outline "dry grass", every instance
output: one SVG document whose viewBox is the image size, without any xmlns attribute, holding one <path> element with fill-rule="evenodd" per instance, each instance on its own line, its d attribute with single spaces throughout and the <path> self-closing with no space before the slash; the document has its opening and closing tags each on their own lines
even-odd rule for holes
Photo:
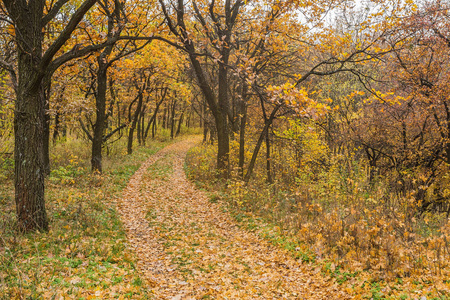
<svg viewBox="0 0 450 300">
<path fill-rule="evenodd" d="M 323 273 L 333 276 L 342 284 L 350 285 L 355 296 L 363 296 L 374 299 L 413 299 L 422 296 L 434 299 L 448 299 L 450 295 L 450 225 L 445 214 L 418 214 L 418 204 L 411 195 L 400 196 L 390 192 L 388 180 L 369 183 L 367 173 L 361 165 L 355 162 L 344 165 L 337 158 L 331 168 L 310 174 L 289 174 L 294 180 L 286 181 L 288 173 L 280 175 L 277 182 L 271 186 L 265 183 L 264 168 L 257 169 L 255 178 L 247 185 L 236 179 L 230 180 L 226 186 L 214 183 L 214 148 L 210 146 L 202 146 L 190 151 L 188 157 L 187 168 L 190 178 L 197 181 L 199 185 L 210 190 L 213 199 L 219 198 L 224 199 L 235 212 L 235 216 L 243 221 L 248 228 L 264 227 L 263 223 L 269 223 L 272 229 L 271 234 L 262 233 L 267 238 L 291 251 L 294 255 L 302 257 L 306 261 L 314 261 L 322 266 Z M 274 160 L 285 162 L 289 161 L 275 156 Z"/>
</svg>

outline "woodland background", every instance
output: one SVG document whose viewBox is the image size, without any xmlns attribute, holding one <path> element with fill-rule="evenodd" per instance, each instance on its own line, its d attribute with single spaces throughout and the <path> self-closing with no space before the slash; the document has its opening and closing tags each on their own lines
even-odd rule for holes
<svg viewBox="0 0 450 300">
<path fill-rule="evenodd" d="M 112 294 L 140 297 L 146 294 L 142 280 L 133 274 L 133 259 L 124 246 L 125 236 L 110 200 L 119 195 L 126 182 L 146 156 L 184 134 L 203 134 L 203 144 L 189 151 L 185 170 L 192 180 L 210 192 L 212 202 L 222 202 L 249 231 L 261 226 L 269 229 L 262 235 L 306 262 L 318 265 L 322 276 L 329 276 L 348 287 L 351 293 L 373 299 L 414 299 L 419 292 L 434 299 L 449 299 L 450 224 L 449 177 L 450 149 L 450 4 L 446 1 L 333 1 L 257 1 L 227 0 L 222 1 L 58 0 L 47 1 L 3 0 L 0 7 L 0 232 L 0 298 L 45 297 L 45 277 L 51 276 L 50 284 L 68 293 L 74 284 L 93 291 L 110 289 Z M 345 285 L 360 277 L 364 284 Z"/>
</svg>

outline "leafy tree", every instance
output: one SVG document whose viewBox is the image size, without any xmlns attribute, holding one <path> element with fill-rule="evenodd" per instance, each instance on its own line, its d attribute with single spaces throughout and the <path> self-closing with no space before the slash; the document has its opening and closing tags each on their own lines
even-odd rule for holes
<svg viewBox="0 0 450 300">
<path fill-rule="evenodd" d="M 70 60 L 88 53 L 99 46 L 74 47 L 68 51 L 61 53 L 65 44 L 69 40 L 86 13 L 96 4 L 97 0 L 85 0 L 78 7 L 74 6 L 70 17 L 61 32 L 44 48 L 45 26 L 53 20 L 58 19 L 58 15 L 63 7 L 69 4 L 68 0 L 55 1 L 51 7 L 43 0 L 30 1 L 4 0 L 2 2 L 8 15 L 6 20 L 14 24 L 14 34 L 17 52 L 17 66 L 2 64 L 10 73 L 13 78 L 17 78 L 16 98 L 14 124 L 15 132 L 15 197 L 18 219 L 19 230 L 28 231 L 38 229 L 47 231 L 48 225 L 44 197 L 44 179 L 45 173 L 43 140 L 45 117 L 45 96 L 46 82 L 58 67 Z"/>
<path fill-rule="evenodd" d="M 217 132 L 218 142 L 217 167 L 221 177 L 226 178 L 229 176 L 229 129 L 228 125 L 229 99 L 229 93 L 228 89 L 229 81 L 229 67 L 228 65 L 232 49 L 231 45 L 236 23 L 241 9 L 245 4 L 243 0 L 218 2 L 212 1 L 209 3 L 192 2 L 192 10 L 188 11 L 185 2 L 180 0 L 175 3 L 168 4 L 161 0 L 160 3 L 165 16 L 168 27 L 179 43 L 174 42 L 175 45 L 187 53 L 191 62 L 199 86 L 214 118 Z M 218 70 L 217 75 L 217 92 L 208 79 L 207 72 L 203 67 L 199 59 L 204 43 L 211 43 L 215 53 L 211 54 L 217 65 Z M 202 31 L 206 36 L 201 41 L 195 40 L 195 34 L 192 30 Z M 191 20 L 197 19 L 200 28 L 195 29 L 191 27 Z M 175 9 L 169 11 L 167 7 L 172 7 Z"/>
</svg>

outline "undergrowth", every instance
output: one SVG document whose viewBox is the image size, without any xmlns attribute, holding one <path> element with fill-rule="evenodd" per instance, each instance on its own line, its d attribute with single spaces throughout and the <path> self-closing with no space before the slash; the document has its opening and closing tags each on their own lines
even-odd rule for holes
<svg viewBox="0 0 450 300">
<path fill-rule="evenodd" d="M 23 235 L 16 232 L 16 225 L 13 186 L 10 169 L 0 181 L 0 299 L 144 299 L 150 296 L 145 283 L 136 270 L 134 256 L 127 247 L 125 233 L 115 209 L 114 203 L 132 175 L 147 157 L 165 145 L 167 141 L 163 142 L 149 141 L 147 147 L 136 147 L 132 155 L 126 155 L 126 145 L 117 143 L 109 148 L 109 157 L 104 157 L 104 173 L 100 175 L 90 173 L 88 146 L 82 141 L 73 139 L 58 144 L 51 150 L 52 170 L 46 184 L 46 204 L 51 230 L 47 232 L 39 232 Z"/>
<path fill-rule="evenodd" d="M 354 161 L 344 167 L 337 156 L 330 168 L 313 174 L 300 170 L 292 175 L 296 181 L 288 183 L 282 182 L 289 174 L 281 174 L 273 184 L 266 183 L 264 169 L 258 169 L 248 186 L 235 175 L 225 183 L 217 179 L 215 168 L 215 146 L 203 145 L 189 151 L 186 164 L 187 175 L 201 187 L 209 191 L 211 203 L 221 201 L 241 225 L 277 245 L 290 251 L 294 257 L 315 265 L 323 275 L 332 277 L 357 299 L 450 299 L 450 225 L 445 214 L 419 213 L 420 205 L 411 194 L 397 195 L 389 192 L 389 182 L 380 178 L 376 181 L 369 182 L 361 164 Z"/>
</svg>

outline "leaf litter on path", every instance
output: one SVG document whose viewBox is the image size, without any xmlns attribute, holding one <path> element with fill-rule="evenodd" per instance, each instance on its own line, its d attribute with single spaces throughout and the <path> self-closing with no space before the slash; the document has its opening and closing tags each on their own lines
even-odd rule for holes
<svg viewBox="0 0 450 300">
<path fill-rule="evenodd" d="M 211 203 L 205 193 L 197 189 L 186 177 L 183 169 L 184 159 L 188 149 L 201 141 L 197 138 L 189 138 L 166 147 L 149 158 L 132 177 L 118 204 L 118 210 L 125 227 L 129 244 L 137 256 L 137 267 L 146 279 L 156 299 L 334 299 L 351 299 L 333 280 L 322 277 L 315 272 L 314 268 L 295 259 L 285 251 L 274 246 L 252 233 L 239 228 L 231 216 L 222 210 L 219 204 Z"/>
</svg>

